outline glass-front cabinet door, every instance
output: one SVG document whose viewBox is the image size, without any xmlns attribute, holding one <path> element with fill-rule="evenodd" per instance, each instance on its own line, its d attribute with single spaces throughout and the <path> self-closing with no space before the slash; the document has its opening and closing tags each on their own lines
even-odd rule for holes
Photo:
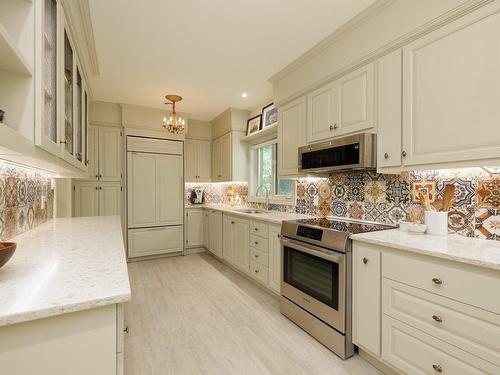
<svg viewBox="0 0 500 375">
<path fill-rule="evenodd" d="M 35 144 L 56 156 L 61 157 L 66 161 L 83 170 L 87 170 L 87 143 L 88 103 L 89 99 L 84 73 L 77 54 L 64 14 L 64 10 L 61 0 L 42 0 L 35 2 L 36 6 L 39 35 L 37 53 L 37 98 L 36 102 L 37 114 L 35 122 Z"/>
</svg>

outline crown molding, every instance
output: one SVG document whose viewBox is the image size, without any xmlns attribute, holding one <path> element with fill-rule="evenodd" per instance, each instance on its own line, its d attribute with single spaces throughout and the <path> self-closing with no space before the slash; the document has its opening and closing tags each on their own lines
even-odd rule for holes
<svg viewBox="0 0 500 375">
<path fill-rule="evenodd" d="M 270 83 L 275 83 L 285 76 L 294 71 L 299 67 L 320 53 L 326 48 L 334 43 L 353 30 L 358 27 L 372 17 L 380 13 L 397 0 L 379 0 L 374 3 L 341 26 L 331 34 L 293 61 L 271 77 L 269 79 Z"/>
</svg>

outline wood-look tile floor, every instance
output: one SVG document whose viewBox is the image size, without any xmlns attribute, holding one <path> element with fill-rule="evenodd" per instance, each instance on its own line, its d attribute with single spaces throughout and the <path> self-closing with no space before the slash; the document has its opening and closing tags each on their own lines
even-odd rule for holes
<svg viewBox="0 0 500 375">
<path fill-rule="evenodd" d="M 188 256 L 129 263 L 129 270 L 133 299 L 125 305 L 125 319 L 130 331 L 125 340 L 125 375 L 196 374 L 358 374 L 381 374 L 357 355 L 344 362 L 280 313 L 278 300 L 208 254 L 203 253 Z"/>
</svg>

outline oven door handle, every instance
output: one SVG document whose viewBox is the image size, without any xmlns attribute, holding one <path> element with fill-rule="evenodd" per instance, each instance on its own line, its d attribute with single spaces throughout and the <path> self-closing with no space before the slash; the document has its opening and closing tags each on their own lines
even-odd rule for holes
<svg viewBox="0 0 500 375">
<path fill-rule="evenodd" d="M 342 260 L 342 256 L 338 255 L 328 254 L 322 251 L 312 249 L 314 248 L 307 247 L 296 241 L 288 239 L 281 237 L 281 243 L 283 246 L 287 246 L 298 251 L 312 255 L 329 261 L 340 264 Z"/>
</svg>

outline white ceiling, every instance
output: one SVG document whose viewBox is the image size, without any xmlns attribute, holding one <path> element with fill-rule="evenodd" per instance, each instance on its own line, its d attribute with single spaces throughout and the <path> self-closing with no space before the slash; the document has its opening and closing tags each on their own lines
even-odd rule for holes
<svg viewBox="0 0 500 375">
<path fill-rule="evenodd" d="M 272 96 L 272 85 L 266 80 L 371 4 L 374 0 L 183 0 L 89 0 L 96 43 L 100 75 L 91 78 L 94 96 L 96 100 L 134 104 L 162 108 L 164 95 L 170 93 L 180 94 L 184 99 L 178 106 L 179 111 L 188 113 L 195 119 L 210 120 L 228 107 L 253 109 Z M 248 93 L 247 100 L 240 97 L 243 91 Z"/>
</svg>

